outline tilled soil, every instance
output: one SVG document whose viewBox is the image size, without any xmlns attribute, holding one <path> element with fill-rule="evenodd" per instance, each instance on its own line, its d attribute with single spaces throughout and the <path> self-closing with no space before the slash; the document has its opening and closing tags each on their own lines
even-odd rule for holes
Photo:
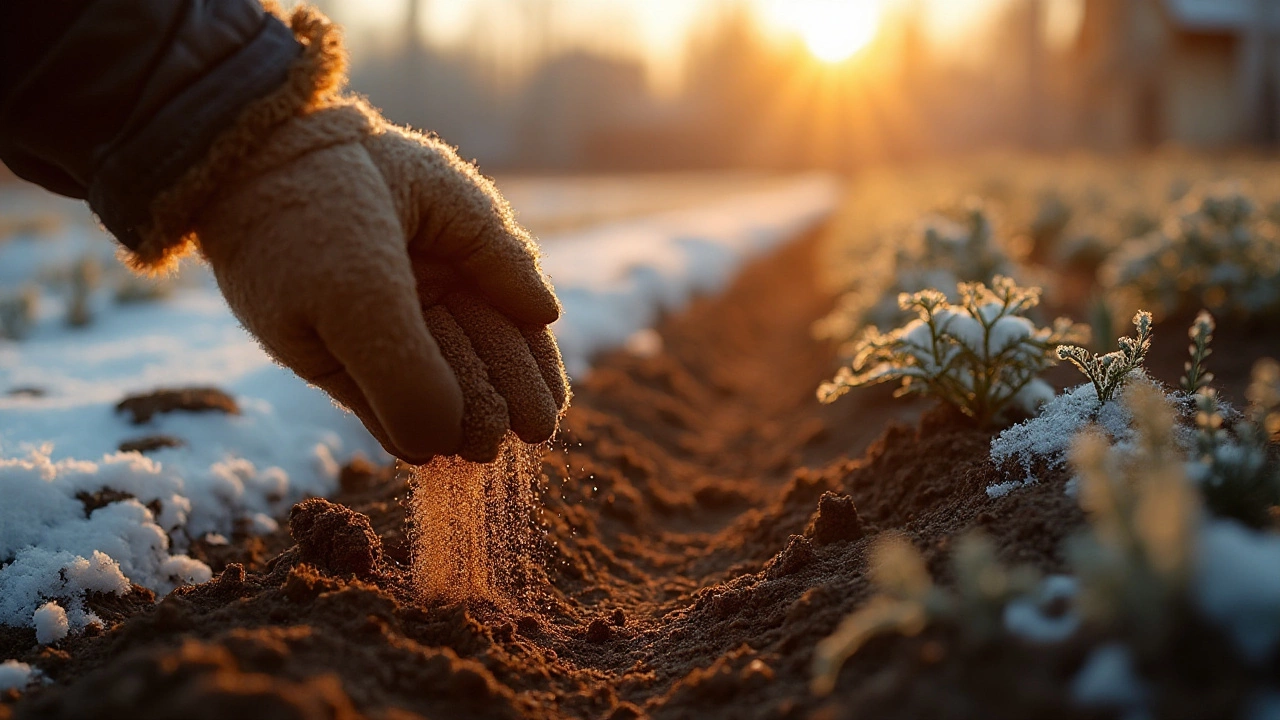
<svg viewBox="0 0 1280 720">
<path fill-rule="evenodd" d="M 822 407 L 813 389 L 836 368 L 834 349 L 811 341 L 807 326 L 832 306 L 813 280 L 815 238 L 807 238 L 750 267 L 723 296 L 701 301 L 659 326 L 665 349 L 653 358 L 613 353 L 579 384 L 562 435 L 543 457 L 539 551 L 508 573 L 525 584 L 510 602 L 430 603 L 415 597 L 406 514 L 410 472 L 358 464 L 345 468 L 339 497 L 300 505 L 278 534 L 192 550 L 216 569 L 213 582 L 175 592 L 158 603 L 142 588 L 125 598 L 95 598 L 90 602 L 109 628 L 39 649 L 30 630 L 0 634 L 0 650 L 39 666 L 54 683 L 0 703 L 0 717 L 509 718 L 1079 717 L 1065 691 L 1088 651 L 1083 640 L 1049 649 L 1015 642 L 975 643 L 956 628 L 935 627 L 914 638 L 876 638 L 846 664 L 833 696 L 817 697 L 808 690 L 813 647 L 872 592 L 865 574 L 868 548 L 885 532 L 903 533 L 922 551 L 936 577 L 946 581 L 949 551 L 957 535 L 978 528 L 994 541 L 1002 560 L 1062 570 L 1061 541 L 1084 521 L 1063 487 L 1063 473 L 995 500 L 984 487 L 1003 478 L 987 459 L 990 436 L 952 414 L 874 388 Z"/>
</svg>

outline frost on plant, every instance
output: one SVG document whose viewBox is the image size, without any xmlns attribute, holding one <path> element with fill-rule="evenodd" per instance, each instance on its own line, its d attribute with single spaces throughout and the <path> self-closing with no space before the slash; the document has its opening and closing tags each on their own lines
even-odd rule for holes
<svg viewBox="0 0 1280 720">
<path fill-rule="evenodd" d="M 1217 515 L 1234 518 L 1254 527 L 1262 527 L 1272 521 L 1272 510 L 1280 501 L 1280 468 L 1270 455 L 1270 440 L 1280 429 L 1280 364 L 1270 359 L 1261 361 L 1255 366 L 1248 394 L 1251 405 L 1245 417 L 1228 430 L 1218 398 L 1212 388 L 1202 389 L 1196 397 L 1197 413 L 1194 457 L 1187 472 L 1199 486 L 1209 508 Z"/>
<path fill-rule="evenodd" d="M 1141 368 L 1150 347 L 1152 317 L 1149 312 L 1139 311 L 1132 319 L 1137 329 L 1137 337 L 1122 337 L 1118 339 L 1119 350 L 1101 355 L 1093 354 L 1084 348 L 1073 345 L 1065 345 L 1057 349 L 1058 359 L 1067 360 L 1077 367 L 1092 383 L 1099 404 L 1104 404 L 1114 398 L 1116 392 L 1133 371 Z"/>
<path fill-rule="evenodd" d="M 998 468 L 1015 461 L 1022 473 L 1021 477 L 987 488 L 988 496 L 997 497 L 1023 485 L 1034 482 L 1037 464 L 1049 469 L 1063 466 L 1073 438 L 1092 424 L 1096 430 L 1106 435 L 1110 441 L 1122 447 L 1129 447 L 1134 439 L 1133 424 L 1128 405 L 1121 397 L 1102 404 L 1098 402 L 1094 386 L 1086 383 L 1056 396 L 1043 406 L 1039 415 L 1002 431 L 991 443 L 990 458 Z M 1155 382 L 1137 370 L 1131 377 L 1125 392 L 1139 386 L 1155 388 Z"/>
<path fill-rule="evenodd" d="M 1052 353 L 1060 343 L 1084 340 L 1085 328 L 1061 317 L 1052 328 L 1038 328 L 1023 315 L 1039 302 L 1039 288 L 1020 288 L 1008 277 L 997 276 L 989 289 L 981 283 L 962 283 L 958 286 L 959 304 L 951 304 L 939 290 L 927 290 L 899 297 L 900 306 L 915 313 L 916 319 L 887 334 L 870 327 L 856 344 L 852 365 L 842 368 L 833 380 L 818 387 L 818 398 L 825 403 L 832 402 L 853 388 L 901 380 L 900 394 L 918 392 L 933 395 L 954 406 L 984 425 L 998 419 L 1011 403 L 1028 412 L 1052 396 L 1052 391 L 1037 375 L 1054 362 Z"/>
<path fill-rule="evenodd" d="M 1013 275 L 1014 264 L 996 238 L 992 215 L 977 199 L 970 199 L 956 217 L 941 213 L 930 214 L 921 220 L 907 242 L 894 242 L 893 258 L 884 258 L 877 265 L 878 272 L 861 272 L 857 285 L 838 300 L 836 309 L 815 324 L 814 332 L 819 338 L 845 342 L 855 338 L 862 326 L 871 325 L 883 330 L 902 324 L 911 317 L 898 302 L 899 296 L 935 288 L 951 288 L 966 282 L 991 282 L 998 275 Z M 948 300 L 958 299 L 954 294 Z"/>
<path fill-rule="evenodd" d="M 951 559 L 956 584 L 954 589 L 946 589 L 935 584 L 929 574 L 923 555 L 902 536 L 891 535 L 877 543 L 871 551 L 869 574 L 880 592 L 844 619 L 832 634 L 817 645 L 814 655 L 812 689 L 819 694 L 831 693 L 842 665 L 869 640 L 877 636 L 890 633 L 912 636 L 919 634 L 932 622 L 953 621 L 969 639 L 983 642 L 1003 632 L 1006 605 L 1036 588 L 1040 575 L 1030 567 L 1006 568 L 997 561 L 994 544 L 983 535 L 971 533 L 960 538 Z"/>
</svg>

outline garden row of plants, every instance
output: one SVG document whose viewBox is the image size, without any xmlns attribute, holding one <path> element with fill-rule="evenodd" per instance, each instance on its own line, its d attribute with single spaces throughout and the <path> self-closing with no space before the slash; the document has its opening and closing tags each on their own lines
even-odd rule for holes
<svg viewBox="0 0 1280 720">
<path fill-rule="evenodd" d="M 990 541 L 978 534 L 962 537 L 953 548 L 951 584 L 934 583 L 919 552 L 902 536 L 878 542 L 869 568 L 880 594 L 852 614 L 815 652 L 814 690 L 832 691 L 840 666 L 872 637 L 886 633 L 916 634 L 933 624 L 947 624 L 977 645 L 1001 637 L 1053 645 L 1086 634 L 1095 644 L 1071 691 L 1080 703 L 1144 715 L 1151 699 L 1141 674 L 1152 658 L 1171 651 L 1189 613 L 1233 640 L 1229 664 L 1250 680 L 1257 698 L 1278 698 L 1266 675 L 1280 657 L 1280 468 L 1273 443 L 1280 432 L 1280 364 L 1265 358 L 1255 365 L 1243 409 L 1225 401 L 1215 386 L 1211 359 L 1216 322 L 1255 323 L 1280 313 L 1280 216 L 1238 179 L 1197 186 L 1171 183 L 1164 202 L 1142 213 L 1059 190 L 1041 192 L 1023 213 L 1022 232 L 1003 233 L 992 202 L 970 201 L 926 217 L 884 251 L 894 272 L 854 276 L 836 310 L 814 327 L 817 336 L 839 341 L 848 363 L 817 391 L 820 401 L 833 402 L 853 389 L 883 383 L 938 399 L 992 432 L 991 460 L 1009 479 L 987 488 L 987 495 L 1016 505 L 1020 488 L 1052 476 L 1069 478 L 1064 491 L 1075 496 L 1089 520 L 1064 549 L 1070 573 L 1044 577 L 1033 568 L 1003 566 Z M 1188 354 L 1179 387 L 1165 388 L 1145 371 L 1155 328 L 1182 322 L 1190 318 Z M 1061 360 L 1081 371 L 1081 383 L 1058 394 L 1040 375 Z M 1089 317 L 1087 325 L 1062 318 L 1047 323 L 1038 314 L 1045 295 L 1055 307 Z M 1063 293 L 1073 274 L 1086 274 L 1085 292 Z M 1111 331 L 1120 312 L 1133 319 L 1129 335 Z M 1049 614 L 1044 608 L 1064 601 L 1070 610 Z"/>
</svg>

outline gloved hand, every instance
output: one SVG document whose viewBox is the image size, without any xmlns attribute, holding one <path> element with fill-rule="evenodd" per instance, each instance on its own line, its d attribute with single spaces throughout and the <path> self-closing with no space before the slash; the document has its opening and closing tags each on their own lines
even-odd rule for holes
<svg viewBox="0 0 1280 720">
<path fill-rule="evenodd" d="M 389 452 L 410 462 L 424 462 L 435 454 L 456 453 L 476 462 L 492 460 L 508 427 L 526 442 L 541 442 L 553 435 L 568 393 L 559 353 L 547 326 L 560 314 L 557 299 L 538 267 L 536 247 L 491 183 L 440 141 L 389 125 L 360 100 L 344 99 L 286 121 L 222 185 L 220 192 L 195 217 L 195 235 L 232 310 L 272 356 L 355 412 Z"/>
<path fill-rule="evenodd" d="M 492 460 L 509 429 L 526 442 L 540 442 L 553 435 L 570 393 L 558 350 L 547 326 L 559 316 L 559 303 L 538 267 L 536 246 L 492 184 L 439 140 L 392 126 L 364 102 L 344 95 L 346 58 L 337 29 L 315 9 L 299 3 L 287 21 L 303 49 L 280 89 L 245 106 L 236 121 L 216 138 L 203 159 L 149 203 L 150 221 L 138 227 L 124 259 L 138 270 L 161 271 L 196 246 L 205 255 L 232 310 L 272 356 L 355 412 L 388 452 L 411 462 L 424 462 L 437 454 L 455 453 L 475 462 Z"/>
</svg>

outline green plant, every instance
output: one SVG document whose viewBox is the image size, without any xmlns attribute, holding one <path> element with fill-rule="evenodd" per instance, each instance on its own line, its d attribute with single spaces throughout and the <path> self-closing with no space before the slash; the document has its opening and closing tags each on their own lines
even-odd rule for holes
<svg viewBox="0 0 1280 720">
<path fill-rule="evenodd" d="M 1074 345 L 1063 345 L 1056 350 L 1058 358 L 1072 363 L 1085 375 L 1095 388 L 1099 407 L 1111 400 L 1132 372 L 1141 368 L 1149 351 L 1152 328 L 1152 317 L 1149 312 L 1139 311 L 1132 320 L 1137 330 L 1137 337 L 1122 337 L 1118 339 L 1119 350 L 1099 355 L 1091 353 L 1085 348 Z"/>
<path fill-rule="evenodd" d="M 1214 319 L 1207 310 L 1201 310 L 1188 330 L 1188 334 L 1192 342 L 1188 350 L 1191 357 L 1184 365 L 1185 373 L 1180 380 L 1181 389 L 1189 393 L 1196 393 L 1209 386 L 1215 376 L 1205 369 L 1205 362 L 1212 351 L 1210 345 L 1215 327 Z"/>
<path fill-rule="evenodd" d="M 1031 591 L 1039 580 L 1039 573 L 1028 567 L 1006 568 L 998 562 L 993 542 L 980 534 L 970 533 L 958 539 L 951 561 L 956 583 L 954 590 L 935 585 L 929 574 L 923 556 L 906 538 L 890 535 L 878 541 L 871 551 L 869 573 L 879 592 L 843 620 L 831 635 L 818 643 L 814 653 L 811 689 L 818 694 L 830 694 L 842 665 L 869 640 L 877 636 L 890 633 L 912 636 L 919 634 L 932 622 L 953 621 L 971 642 L 981 643 L 1002 632 L 1004 608 L 1010 601 Z"/>
<path fill-rule="evenodd" d="M 1100 271 L 1100 279 L 1121 302 L 1149 308 L 1161 318 L 1202 307 L 1245 315 L 1280 311 L 1280 230 L 1274 220 L 1257 211 L 1253 200 L 1236 182 L 1210 186 L 1187 196 L 1157 229 L 1127 242 L 1112 255 Z"/>
<path fill-rule="evenodd" d="M 870 327 L 855 345 L 852 364 L 841 368 L 833 380 L 820 386 L 817 393 L 822 403 L 832 402 L 853 388 L 901 380 L 900 394 L 918 392 L 933 395 L 952 405 L 985 426 L 999 417 L 1012 402 L 1030 412 L 1037 401 L 1052 397 L 1052 390 L 1038 378 L 1039 373 L 1053 363 L 1053 350 L 1064 341 L 1083 341 L 1087 329 L 1061 317 L 1052 328 L 1039 328 L 1022 315 L 1039 302 L 1039 288 L 1020 288 L 1008 277 L 997 276 L 989 289 L 981 283 L 959 283 L 959 304 L 952 305 L 943 293 L 934 289 L 899 296 L 900 307 L 915 313 L 917 319 L 887 334 Z"/>
</svg>

